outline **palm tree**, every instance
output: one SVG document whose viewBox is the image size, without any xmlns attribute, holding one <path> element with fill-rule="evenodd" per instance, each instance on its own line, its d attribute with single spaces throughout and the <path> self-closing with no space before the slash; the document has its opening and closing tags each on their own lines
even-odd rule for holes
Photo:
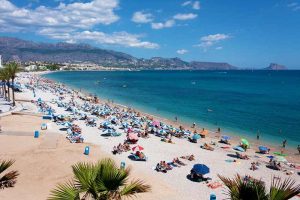
<svg viewBox="0 0 300 200">
<path fill-rule="evenodd" d="M 10 79 L 12 79 L 12 94 L 13 102 L 13 106 L 15 106 L 15 97 L 14 82 L 16 75 L 20 70 L 20 68 L 19 64 L 15 62 L 12 62 L 10 63 L 6 66 Z"/>
<path fill-rule="evenodd" d="M 233 179 L 227 178 L 223 176 L 219 175 L 218 176 L 228 189 L 226 193 L 230 198 L 228 199 L 235 200 L 287 200 L 299 194 L 300 190 L 300 185 L 295 185 L 296 182 L 289 178 L 284 180 L 283 182 L 279 179 L 272 178 L 271 186 L 268 193 L 265 184 L 261 180 L 253 179 L 245 181 L 241 176 L 237 174 Z"/>
<path fill-rule="evenodd" d="M 0 188 L 3 189 L 6 187 L 13 187 L 16 182 L 17 176 L 19 175 L 18 171 L 11 171 L 2 176 L 1 173 L 2 173 L 6 170 L 13 165 L 14 161 L 12 160 L 2 160 L 4 161 L 0 161 Z"/>
<path fill-rule="evenodd" d="M 150 191 L 150 186 L 143 183 L 143 181 L 139 180 L 132 181 L 128 184 L 128 177 L 130 173 L 130 169 L 119 169 L 113 160 L 109 159 L 103 159 L 95 164 L 89 163 L 79 163 L 72 166 L 74 176 L 73 180 L 68 182 L 64 184 L 59 184 L 56 189 L 52 190 L 49 200 L 81 200 L 91 199 L 98 200 L 119 200 L 123 197 L 131 197 L 138 193 L 142 193 Z"/>
</svg>

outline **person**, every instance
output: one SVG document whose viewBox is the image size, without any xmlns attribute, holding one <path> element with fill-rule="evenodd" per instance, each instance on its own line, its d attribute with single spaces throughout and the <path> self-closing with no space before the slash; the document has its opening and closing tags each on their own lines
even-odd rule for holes
<svg viewBox="0 0 300 200">
<path fill-rule="evenodd" d="M 258 168 L 255 162 L 252 162 L 251 165 L 250 170 L 253 170 L 254 171 L 258 169 Z"/>
<path fill-rule="evenodd" d="M 257 135 L 256 139 L 257 137 L 257 139 L 258 141 L 260 137 L 260 133 L 258 129 Z"/>
<path fill-rule="evenodd" d="M 177 123 L 178 119 L 177 116 L 175 116 L 175 120 Z"/>
<path fill-rule="evenodd" d="M 300 155 L 300 145 L 298 145 L 297 149 Z"/>
<path fill-rule="evenodd" d="M 287 140 L 285 139 L 282 144 L 283 148 L 287 147 L 286 146 Z"/>
<path fill-rule="evenodd" d="M 196 124 L 195 121 L 192 126 L 192 128 L 195 128 Z"/>
</svg>

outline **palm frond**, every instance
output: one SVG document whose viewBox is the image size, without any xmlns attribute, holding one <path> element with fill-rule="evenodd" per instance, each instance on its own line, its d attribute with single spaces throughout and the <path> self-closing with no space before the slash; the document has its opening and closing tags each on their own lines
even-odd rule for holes
<svg viewBox="0 0 300 200">
<path fill-rule="evenodd" d="M 123 169 L 119 169 L 115 163 L 112 159 L 102 159 L 98 164 L 98 170 L 97 179 L 96 179 L 98 187 L 100 192 L 109 191 L 115 191 L 125 184 L 127 180 L 129 175 L 130 169 L 128 168 L 124 170 Z"/>
<path fill-rule="evenodd" d="M 263 182 L 259 180 L 253 179 L 249 181 L 244 181 L 242 177 L 241 176 L 237 174 L 233 179 L 227 178 L 223 176 L 219 175 L 218 176 L 227 188 L 227 191 L 224 193 L 230 198 L 228 199 L 237 200 L 241 200 L 239 199 L 248 200 L 267 200 L 267 195 L 265 190 L 265 186 Z"/>
<path fill-rule="evenodd" d="M 80 194 L 75 185 L 71 182 L 68 182 L 64 184 L 59 184 L 56 189 L 52 190 L 49 198 L 47 199 L 50 200 L 80 200 Z"/>
<path fill-rule="evenodd" d="M 0 174 L 3 172 L 7 169 L 14 164 L 15 161 L 13 160 L 2 160 L 4 161 L 0 161 Z"/>
<path fill-rule="evenodd" d="M 97 198 L 98 194 L 97 190 L 97 186 L 95 180 L 97 176 L 97 171 L 95 165 L 90 163 L 86 163 L 82 162 L 72 166 L 73 172 L 75 177 L 74 178 L 76 188 L 81 191 L 85 191 L 90 194 L 95 198 Z"/>
<path fill-rule="evenodd" d="M 300 193 L 300 186 L 299 184 L 295 185 L 296 183 L 296 181 L 295 181 L 290 178 L 288 178 L 283 181 L 280 180 L 282 179 L 275 179 L 273 176 L 272 181 L 269 194 L 269 199 L 272 200 L 285 200 L 290 199 Z"/>
<path fill-rule="evenodd" d="M 120 192 L 120 196 L 125 196 L 129 197 L 134 196 L 138 193 L 143 193 L 152 191 L 151 190 L 151 186 L 144 183 L 143 181 L 139 180 L 135 180 L 123 187 L 121 191 Z"/>
</svg>

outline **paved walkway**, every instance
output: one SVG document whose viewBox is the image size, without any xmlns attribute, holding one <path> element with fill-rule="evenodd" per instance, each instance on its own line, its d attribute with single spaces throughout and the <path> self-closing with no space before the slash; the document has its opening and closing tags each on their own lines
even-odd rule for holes
<svg viewBox="0 0 300 200">
<path fill-rule="evenodd" d="M 4 113 L 9 111 L 10 109 L 10 105 L 6 100 L 5 102 L 4 98 L 0 97 L 0 111 L 1 109 L 0 113 Z"/>
</svg>

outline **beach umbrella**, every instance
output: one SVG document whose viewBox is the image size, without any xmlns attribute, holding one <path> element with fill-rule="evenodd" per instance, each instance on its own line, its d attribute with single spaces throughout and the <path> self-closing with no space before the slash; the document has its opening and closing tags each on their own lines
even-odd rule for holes
<svg viewBox="0 0 300 200">
<path fill-rule="evenodd" d="M 145 149 L 141 146 L 139 145 L 138 145 L 134 147 L 133 146 L 132 151 L 141 151 Z"/>
<path fill-rule="evenodd" d="M 132 132 L 128 134 L 128 138 L 131 140 L 138 140 L 138 138 L 137 134 L 136 134 Z"/>
<path fill-rule="evenodd" d="M 203 164 L 195 164 L 192 169 L 195 173 L 205 175 L 203 174 L 208 174 L 210 171 L 209 167 Z"/>
<path fill-rule="evenodd" d="M 245 146 L 250 146 L 248 140 L 244 139 L 243 137 L 241 140 L 242 144 L 247 145 Z"/>
<path fill-rule="evenodd" d="M 268 151 L 268 148 L 265 146 L 259 146 L 259 150 L 262 151 Z"/>
<path fill-rule="evenodd" d="M 63 125 L 63 126 L 68 127 L 72 126 L 73 125 L 69 122 L 65 122 Z"/>
<path fill-rule="evenodd" d="M 197 140 L 201 138 L 202 137 L 198 134 L 194 134 L 192 138 L 193 140 Z"/>
<path fill-rule="evenodd" d="M 159 127 L 160 126 L 160 122 L 158 121 L 153 121 L 152 124 L 154 126 L 158 126 Z"/>
<path fill-rule="evenodd" d="M 230 136 L 224 135 L 222 137 L 223 140 L 230 140 L 232 138 Z"/>
<path fill-rule="evenodd" d="M 269 157 L 267 158 L 273 159 L 276 157 L 271 155 L 266 157 Z"/>
<path fill-rule="evenodd" d="M 245 152 L 245 151 L 242 147 L 238 146 L 234 147 L 233 149 L 241 152 Z"/>
<path fill-rule="evenodd" d="M 109 122 L 103 122 L 103 126 L 108 126 L 109 124 Z"/>
</svg>

